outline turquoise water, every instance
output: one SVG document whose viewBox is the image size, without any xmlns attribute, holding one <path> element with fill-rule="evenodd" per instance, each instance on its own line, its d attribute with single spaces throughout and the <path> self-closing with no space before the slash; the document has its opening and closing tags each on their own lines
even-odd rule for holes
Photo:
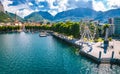
<svg viewBox="0 0 120 74">
<path fill-rule="evenodd" d="M 33 33 L 35 34 L 21 32 L 23 33 L 21 33 L 15 34 L 17 33 L 9 34 L 0 34 L 0 74 L 104 74 L 119 74 L 120 72 L 120 67 L 115 65 L 112 66 L 112 70 L 110 67 L 110 65 L 101 65 L 98 67 L 97 68 L 97 64 L 90 60 L 89 60 L 82 56 L 77 54 L 76 50 L 78 50 L 72 46 L 68 45 L 65 43 L 59 40 L 58 40 L 51 36 L 43 37 L 39 37 L 39 33 Z"/>
</svg>

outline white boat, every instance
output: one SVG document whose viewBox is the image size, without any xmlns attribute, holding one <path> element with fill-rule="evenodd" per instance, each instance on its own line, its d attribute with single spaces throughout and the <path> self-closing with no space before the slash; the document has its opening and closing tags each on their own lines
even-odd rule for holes
<svg viewBox="0 0 120 74">
<path fill-rule="evenodd" d="M 47 35 L 47 33 L 45 32 L 40 32 L 39 36 L 42 37 L 46 37 Z"/>
</svg>

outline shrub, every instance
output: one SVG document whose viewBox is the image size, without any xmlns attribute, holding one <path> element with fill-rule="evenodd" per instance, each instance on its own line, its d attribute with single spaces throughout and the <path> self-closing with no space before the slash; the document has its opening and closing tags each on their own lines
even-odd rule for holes
<svg viewBox="0 0 120 74">
<path fill-rule="evenodd" d="M 108 40 L 111 41 L 112 41 L 112 37 L 109 37 Z"/>
</svg>

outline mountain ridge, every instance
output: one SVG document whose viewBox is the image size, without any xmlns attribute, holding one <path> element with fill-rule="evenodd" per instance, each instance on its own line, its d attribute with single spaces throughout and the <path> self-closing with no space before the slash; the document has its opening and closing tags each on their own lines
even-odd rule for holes
<svg viewBox="0 0 120 74">
<path fill-rule="evenodd" d="M 13 21 L 9 15 L 3 12 L 0 12 L 0 23 L 3 22 L 5 23 Z"/>
<path fill-rule="evenodd" d="M 56 22 L 54 21 L 63 21 L 68 20 L 77 21 L 83 18 L 91 18 L 95 20 L 99 20 L 105 22 L 103 21 L 107 21 L 105 20 L 112 17 L 116 17 L 116 16 L 120 17 L 120 13 L 119 15 L 120 11 L 120 7 L 119 9 L 114 9 L 103 12 L 101 11 L 96 11 L 92 9 L 86 8 L 75 8 L 77 9 L 73 9 L 61 12 L 58 13 L 54 16 L 53 16 L 48 12 L 38 11 L 40 12 L 35 12 L 31 13 L 34 14 L 38 13 L 37 14 L 42 16 L 43 18 L 48 20 Z M 29 15 L 25 17 L 27 17 L 31 15 L 31 14 Z M 34 16 L 33 17 L 34 19 Z"/>
<path fill-rule="evenodd" d="M 81 19 L 88 18 L 95 20 L 99 20 L 100 21 L 105 22 L 109 19 L 107 18 L 116 17 L 120 17 L 120 8 L 116 9 L 109 10 L 104 12 L 100 11 L 96 11 L 92 9 L 86 8 L 76 8 L 74 9 L 73 9 L 57 13 L 55 16 L 53 16 L 48 12 L 42 11 L 34 12 L 27 16 L 23 18 L 22 18 L 18 16 L 17 17 L 18 20 L 22 22 L 27 21 L 40 22 L 46 20 L 54 22 L 65 21 L 69 20 L 74 21 L 80 21 Z M 15 16 L 15 14 L 7 12 L 6 14 L 10 17 L 8 18 L 10 18 L 14 20 Z"/>
</svg>

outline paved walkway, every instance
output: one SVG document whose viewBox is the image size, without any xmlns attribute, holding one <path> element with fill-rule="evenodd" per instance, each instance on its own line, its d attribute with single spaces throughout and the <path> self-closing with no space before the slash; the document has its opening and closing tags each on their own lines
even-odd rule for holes
<svg viewBox="0 0 120 74">
<path fill-rule="evenodd" d="M 102 53 L 101 58 L 111 58 L 112 57 L 112 53 L 114 50 L 114 57 L 112 58 L 120 59 L 120 53 L 119 55 L 120 51 L 120 41 L 114 40 L 110 42 L 109 41 L 109 46 L 105 54 L 104 51 L 104 50 L 101 45 L 103 43 L 101 42 L 94 43 L 90 45 L 89 44 L 91 43 L 87 44 L 88 43 L 83 44 L 83 51 L 85 51 L 85 52 L 98 58 L 99 57 L 99 53 L 101 50 Z M 112 44 L 114 46 L 112 49 Z M 92 45 L 92 50 L 91 48 Z"/>
<path fill-rule="evenodd" d="M 114 57 L 112 58 L 116 59 L 120 59 L 120 41 L 116 40 L 114 40 L 110 42 L 109 41 L 109 46 L 105 54 L 102 44 L 103 45 L 102 43 L 104 42 L 90 43 L 86 42 L 86 43 L 81 42 L 77 39 L 68 39 L 68 37 L 61 34 L 53 34 L 58 37 L 59 37 L 59 38 L 64 40 L 70 43 L 78 45 L 82 45 L 83 43 L 82 51 L 83 51 L 87 54 L 91 55 L 97 58 L 99 58 L 99 52 L 102 52 L 101 57 L 103 61 L 106 60 L 110 62 L 110 60 L 112 56 L 112 52 L 114 51 Z M 112 47 L 113 46 L 115 47 Z"/>
</svg>

